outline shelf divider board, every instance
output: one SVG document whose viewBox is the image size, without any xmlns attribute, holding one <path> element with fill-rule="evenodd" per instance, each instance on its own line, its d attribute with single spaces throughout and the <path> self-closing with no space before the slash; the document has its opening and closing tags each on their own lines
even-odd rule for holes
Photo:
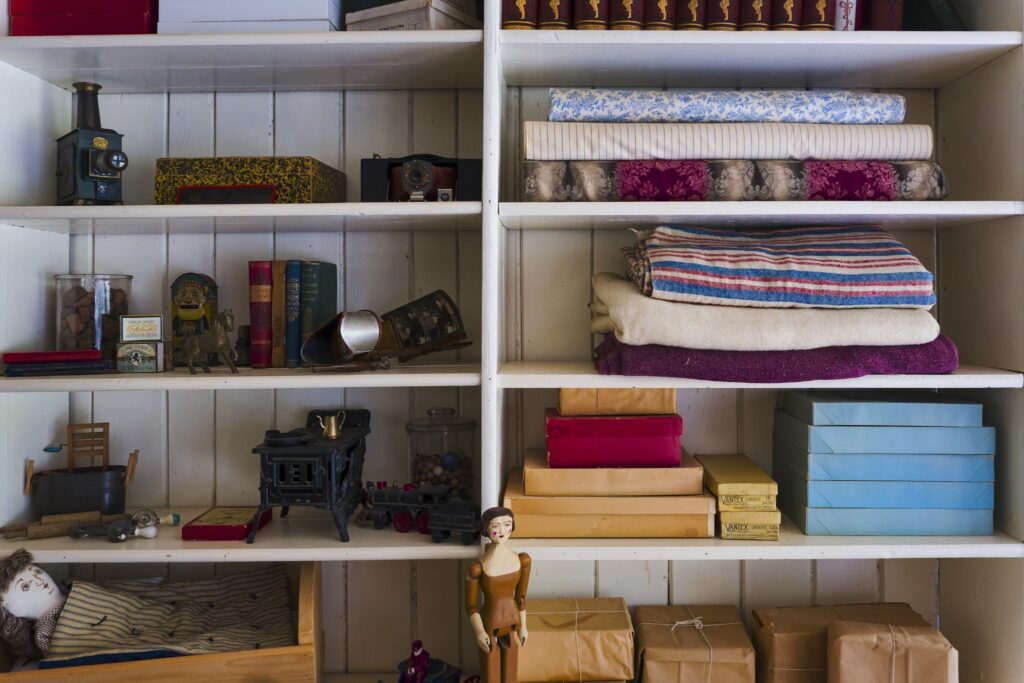
<svg viewBox="0 0 1024 683">
<path fill-rule="evenodd" d="M 1021 45 L 1021 31 L 912 32 L 741 32 L 685 31 L 670 32 L 502 31 L 500 36 L 502 61 L 509 86 L 707 87 L 815 87 L 934 88 L 944 86 Z"/>
<path fill-rule="evenodd" d="M 506 362 L 499 372 L 499 387 L 506 389 L 609 388 L 743 389 L 781 389 L 785 388 L 818 389 L 950 389 L 1021 388 L 1024 384 L 1024 374 L 978 366 L 964 365 L 950 375 L 875 375 L 843 380 L 820 380 L 808 382 L 777 384 L 763 384 L 732 382 L 716 382 L 678 378 L 613 375 L 599 375 L 590 362 L 534 361 Z"/>
<path fill-rule="evenodd" d="M 776 202 L 729 202 L 571 202 L 559 203 L 537 202 L 505 202 L 500 205 L 500 221 L 506 228 L 522 230 L 573 229 L 621 229 L 677 223 L 697 224 L 708 227 L 734 228 L 771 226 L 872 224 L 892 229 L 938 229 L 985 223 L 1003 218 L 1024 215 L 1024 202 L 1008 201 L 917 201 L 895 202 L 848 201 Z"/>
<path fill-rule="evenodd" d="M 476 230 L 480 229 L 481 201 L 447 202 L 366 202 L 305 204 L 161 205 L 90 206 L 82 207 L 64 206 L 48 207 L 22 206 L 0 207 L 0 224 L 5 224 L 67 234 L 135 234 L 336 232 L 398 230 Z"/>
<path fill-rule="evenodd" d="M 322 33 L 149 35 L 0 37 L 0 60 L 69 91 L 74 81 L 101 82 L 105 93 L 275 91 L 293 90 L 482 88 L 482 30 L 455 30 L 447 31 L 326 32 Z"/>
</svg>

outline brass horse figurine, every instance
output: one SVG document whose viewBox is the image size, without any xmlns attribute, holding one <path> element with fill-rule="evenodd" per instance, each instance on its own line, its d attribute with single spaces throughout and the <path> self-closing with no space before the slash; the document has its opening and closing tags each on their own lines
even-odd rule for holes
<svg viewBox="0 0 1024 683">
<path fill-rule="evenodd" d="M 228 309 L 218 313 L 214 319 L 210 330 L 202 334 L 187 338 L 184 345 L 184 354 L 186 358 L 190 374 L 196 375 L 195 363 L 199 365 L 206 374 L 211 372 L 205 360 L 207 354 L 215 353 L 219 355 L 223 361 L 231 370 L 234 375 L 239 372 L 235 364 L 238 356 L 227 334 L 234 330 L 234 318 L 232 310 Z"/>
</svg>

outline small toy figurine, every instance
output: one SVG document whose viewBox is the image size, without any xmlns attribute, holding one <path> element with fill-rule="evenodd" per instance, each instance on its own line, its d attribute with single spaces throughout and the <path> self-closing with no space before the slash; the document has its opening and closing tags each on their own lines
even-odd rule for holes
<svg viewBox="0 0 1024 683">
<path fill-rule="evenodd" d="M 174 365 L 185 365 L 185 342 L 188 338 L 207 332 L 211 327 L 217 311 L 218 288 L 216 282 L 208 276 L 197 273 L 184 273 L 175 279 L 171 286 L 171 328 Z M 212 362 L 216 360 L 215 356 L 207 359 Z"/>
<path fill-rule="evenodd" d="M 412 643 L 412 651 L 403 678 L 403 683 L 424 683 L 427 675 L 430 661 L 430 657 L 429 652 L 423 649 L 422 641 L 417 640 Z"/>
<path fill-rule="evenodd" d="M 481 652 L 481 683 L 517 683 L 518 647 L 526 645 L 528 635 L 525 604 L 532 558 L 526 553 L 516 553 L 506 545 L 515 527 L 514 516 L 511 510 L 502 507 L 488 509 L 481 517 L 481 535 L 489 540 L 479 561 L 472 563 L 466 575 L 466 606 Z M 479 606 L 481 591 L 483 595 L 483 607 Z"/>
<path fill-rule="evenodd" d="M 190 374 L 196 374 L 194 366 L 197 362 L 206 374 L 211 372 L 204 356 L 211 353 L 218 354 L 234 375 L 239 372 L 234 362 L 238 356 L 227 334 L 234 330 L 234 318 L 232 310 L 228 309 L 218 313 L 215 318 L 209 331 L 186 339 L 184 346 L 184 351 Z"/>
<path fill-rule="evenodd" d="M 0 636 L 14 656 L 33 659 L 45 656 L 48 652 L 53 628 L 64 604 L 65 598 L 57 582 L 42 569 L 34 565 L 31 553 L 20 548 L 0 563 Z"/>
<path fill-rule="evenodd" d="M 398 664 L 398 683 L 459 683 L 461 676 L 461 669 L 439 659 L 431 659 L 429 653 L 423 649 L 421 641 L 417 640 L 413 643 L 411 656 Z"/>
</svg>

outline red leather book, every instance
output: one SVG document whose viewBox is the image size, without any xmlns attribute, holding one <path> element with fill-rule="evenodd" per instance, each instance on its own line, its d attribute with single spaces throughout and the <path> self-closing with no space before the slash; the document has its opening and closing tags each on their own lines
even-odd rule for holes
<svg viewBox="0 0 1024 683">
<path fill-rule="evenodd" d="M 14 16 L 10 18 L 9 32 L 11 36 L 94 35 L 151 34 L 156 32 L 156 13 L 145 13 L 131 14 L 62 14 L 23 16 Z"/>
<path fill-rule="evenodd" d="M 740 0 L 740 17 L 739 30 L 746 31 L 765 31 L 769 29 L 771 25 L 771 0 Z"/>
<path fill-rule="evenodd" d="M 800 30 L 802 23 L 802 14 L 803 0 L 772 0 L 772 4 L 771 15 L 772 19 L 771 30 Z"/>
<path fill-rule="evenodd" d="M 678 0 L 677 5 L 677 11 L 676 30 L 702 30 L 705 28 L 706 16 L 706 6 L 707 0 Z"/>
<path fill-rule="evenodd" d="M 10 16 L 35 15 L 70 14 L 82 15 L 89 14 L 138 14 L 149 12 L 156 15 L 157 11 L 157 0 L 9 0 L 9 12 Z"/>
<path fill-rule="evenodd" d="M 648 30 L 674 30 L 676 23 L 677 5 L 676 0 L 646 0 L 645 15 L 645 23 L 644 28 Z"/>
<path fill-rule="evenodd" d="M 835 30 L 836 0 L 804 0 L 803 9 L 803 17 L 802 30 L 829 31 Z"/>
<path fill-rule="evenodd" d="M 253 507 L 214 507 L 185 524 L 181 530 L 181 539 L 187 541 L 199 540 L 224 541 L 245 541 L 252 528 L 252 522 L 258 508 Z M 262 529 L 272 520 L 272 509 L 267 509 L 259 517 L 257 530 Z"/>
<path fill-rule="evenodd" d="M 545 415 L 548 464 L 552 468 L 639 467 L 678 467 L 681 462 L 681 437 L 683 430 L 683 421 L 680 415 L 629 416 L 561 417 L 555 409 L 548 409 Z"/>
<path fill-rule="evenodd" d="M 569 28 L 571 23 L 571 0 L 539 0 L 538 23 L 539 28 L 545 30 L 564 30 Z"/>
<path fill-rule="evenodd" d="M 610 26 L 611 30 L 639 30 L 643 27 L 644 19 L 644 4 L 645 0 L 611 0 L 610 13 Z"/>
<path fill-rule="evenodd" d="M 610 0 L 575 0 L 574 9 L 574 20 L 573 27 L 578 30 L 606 30 L 609 25 Z"/>
<path fill-rule="evenodd" d="M 711 30 L 728 31 L 737 30 L 739 21 L 739 4 L 740 0 L 707 0 L 706 21 L 706 29 Z"/>
<path fill-rule="evenodd" d="M 102 351 L 98 349 L 90 349 L 86 350 L 49 351 L 27 352 L 9 352 L 2 355 L 3 364 L 9 365 L 35 363 L 61 363 L 99 361 L 102 359 Z"/>
<path fill-rule="evenodd" d="M 902 30 L 904 6 L 903 0 L 871 0 L 866 23 L 869 30 L 890 31 Z M 860 0 L 862 4 L 869 0 Z"/>
<path fill-rule="evenodd" d="M 502 28 L 508 30 L 529 30 L 536 29 L 538 25 L 538 10 L 539 0 L 502 0 Z"/>
<path fill-rule="evenodd" d="M 250 349 L 251 367 L 256 368 L 270 368 L 272 351 L 272 261 L 249 261 L 250 335 Z"/>
<path fill-rule="evenodd" d="M 286 367 L 286 265 L 286 261 L 276 260 L 272 262 L 271 313 L 271 330 L 272 334 L 271 355 L 271 367 L 276 368 Z"/>
</svg>

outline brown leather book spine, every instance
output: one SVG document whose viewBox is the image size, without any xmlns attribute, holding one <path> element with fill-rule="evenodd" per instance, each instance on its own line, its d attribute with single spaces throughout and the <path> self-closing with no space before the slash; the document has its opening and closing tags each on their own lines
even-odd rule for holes
<svg viewBox="0 0 1024 683">
<path fill-rule="evenodd" d="M 539 0 L 538 25 L 540 29 L 547 30 L 565 30 L 569 28 L 571 23 L 571 0 Z"/>
<path fill-rule="evenodd" d="M 538 28 L 538 0 L 502 0 L 502 28 L 508 30 L 532 30 Z"/>
<path fill-rule="evenodd" d="M 286 314 L 285 310 L 286 296 L 286 261 L 276 259 L 272 264 L 271 313 L 271 368 L 286 368 Z"/>
<path fill-rule="evenodd" d="M 737 30 L 739 21 L 739 4 L 740 0 L 707 0 L 706 19 L 706 26 L 707 30 L 729 31 Z"/>
<path fill-rule="evenodd" d="M 610 27 L 613 30 L 639 30 L 643 28 L 644 18 L 644 0 L 611 0 Z"/>
<path fill-rule="evenodd" d="M 609 24 L 610 0 L 575 0 L 574 11 L 574 28 L 578 30 L 608 30 Z"/>
<path fill-rule="evenodd" d="M 772 21 L 771 26 L 771 30 L 800 30 L 802 22 L 802 0 L 772 0 L 771 17 Z"/>
<path fill-rule="evenodd" d="M 706 16 L 706 4 L 707 0 L 677 0 L 677 9 L 676 30 L 702 30 L 705 28 Z"/>
<path fill-rule="evenodd" d="M 769 29 L 771 25 L 771 0 L 740 0 L 740 19 L 739 30 L 744 31 L 765 31 Z"/>
<path fill-rule="evenodd" d="M 803 19 L 802 30 L 825 31 L 833 31 L 835 26 L 836 0 L 804 0 L 803 7 Z"/>
<path fill-rule="evenodd" d="M 644 28 L 647 30 L 674 30 L 676 23 L 676 0 L 647 0 L 645 10 L 645 23 Z"/>
</svg>

